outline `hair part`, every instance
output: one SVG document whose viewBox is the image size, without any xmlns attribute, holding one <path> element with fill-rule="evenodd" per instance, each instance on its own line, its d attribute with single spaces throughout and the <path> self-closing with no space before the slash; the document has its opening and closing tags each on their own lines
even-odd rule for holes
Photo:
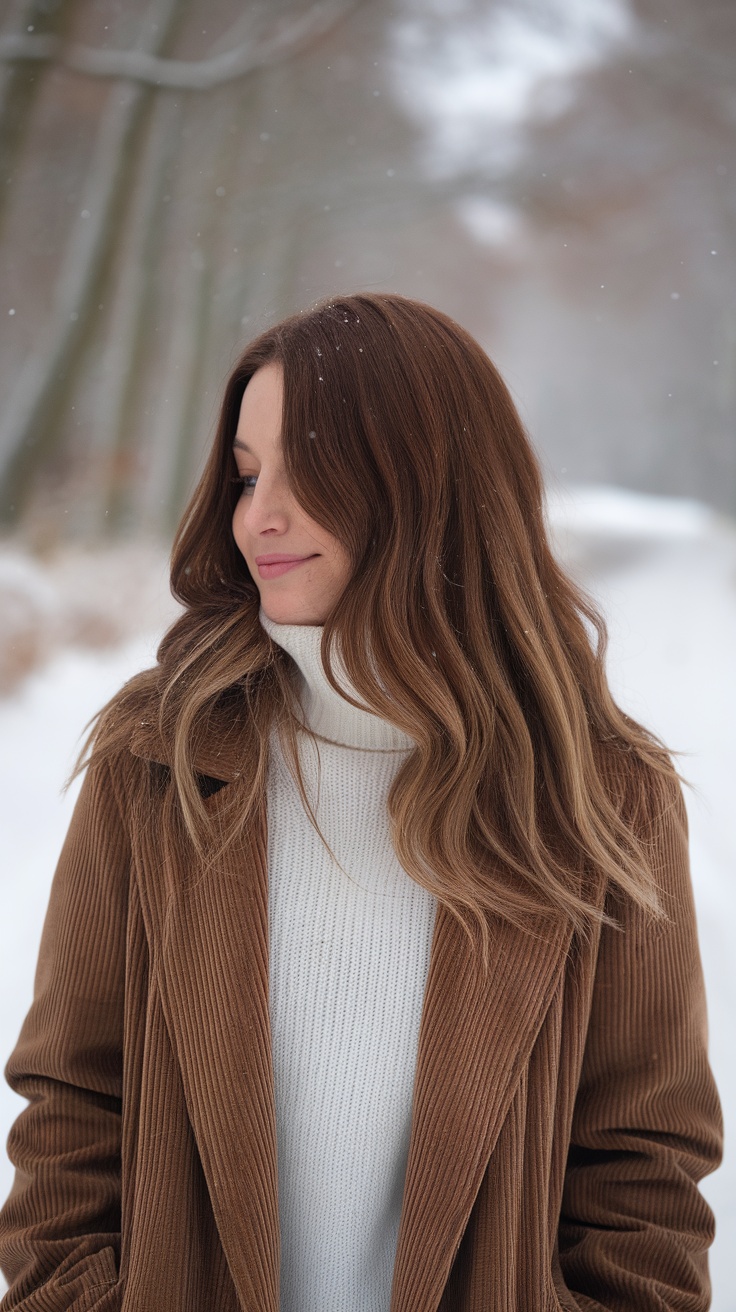
<svg viewBox="0 0 736 1312">
<path fill-rule="evenodd" d="M 307 812 L 317 828 L 299 768 L 297 726 L 301 720 L 292 658 L 272 641 L 259 622 L 260 593 L 232 536 L 232 519 L 239 494 L 232 448 L 244 389 L 258 368 L 275 361 L 283 368 L 284 400 L 281 441 L 287 477 L 299 506 L 344 546 L 353 565 L 349 581 L 324 623 L 320 650 L 329 682 L 340 692 L 330 661 L 337 643 L 347 672 L 364 703 L 412 737 L 417 744 L 393 780 L 386 804 L 396 856 L 408 874 L 449 908 L 489 962 L 489 914 L 528 928 L 562 914 L 582 934 L 607 918 L 591 891 L 601 877 L 655 918 L 663 915 L 651 856 L 634 823 L 644 805 L 666 806 L 677 773 L 662 742 L 617 707 L 605 678 L 606 626 L 592 601 L 556 562 L 547 537 L 541 470 L 509 392 L 493 363 L 469 334 L 437 309 L 397 295 L 364 293 L 330 299 L 269 329 L 247 347 L 228 379 L 210 456 L 174 539 L 171 566 L 171 591 L 185 608 L 160 643 L 157 666 L 127 685 L 98 717 L 88 741 L 94 755 L 125 746 L 126 725 L 144 702 L 155 707 L 161 734 L 171 743 L 171 770 L 184 826 L 203 866 L 209 866 L 246 829 L 266 785 L 269 733 L 278 724 Z M 195 751 L 214 713 L 226 706 L 252 724 L 242 768 L 247 788 L 217 810 L 217 833 L 194 771 Z"/>
</svg>

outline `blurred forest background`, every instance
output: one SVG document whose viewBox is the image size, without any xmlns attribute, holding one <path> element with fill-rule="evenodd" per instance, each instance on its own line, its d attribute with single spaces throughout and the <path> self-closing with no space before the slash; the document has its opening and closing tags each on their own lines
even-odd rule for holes
<svg viewBox="0 0 736 1312">
<path fill-rule="evenodd" d="M 0 30 L 0 692 L 12 690 L 58 641 L 105 646 L 162 612 L 164 585 L 155 570 L 203 462 L 224 380 L 244 342 L 273 321 L 332 292 L 391 288 L 442 307 L 477 336 L 505 375 L 542 458 L 549 485 L 598 484 L 700 499 L 729 517 L 736 513 L 736 83 L 736 6 L 729 0 L 296 0 L 4 0 Z"/>
<path fill-rule="evenodd" d="M 61 541 L 147 535 L 168 540 L 201 463 L 224 378 L 243 342 L 274 319 L 336 291 L 391 288 L 441 306 L 476 334 L 505 373 L 550 472 L 572 482 L 598 481 L 703 499 L 730 514 L 736 510 L 736 82 L 736 6 L 729 0 L 343 0 L 252 0 L 5 0 L 0 38 L 0 523 L 43 552 Z"/>
<path fill-rule="evenodd" d="M 202 465 L 224 380 L 243 344 L 266 325 L 335 291 L 390 289 L 439 305 L 474 333 L 502 369 L 541 456 L 549 486 L 598 483 L 701 500 L 728 516 L 736 515 L 736 83 L 736 5 L 727 0 L 301 0 L 5 0 L 0 21 L 0 693 L 10 691 L 60 643 L 105 647 L 169 612 L 159 562 Z"/>
<path fill-rule="evenodd" d="M 177 519 L 203 465 L 225 379 L 245 342 L 275 320 L 334 292 L 394 290 L 439 306 L 475 334 L 503 372 L 541 458 L 550 497 L 550 525 L 566 564 L 600 601 L 612 630 L 608 672 L 616 699 L 686 757 L 677 763 L 701 794 L 687 794 L 694 885 L 708 992 L 712 1058 L 727 1115 L 726 1162 L 703 1186 L 717 1213 L 713 1312 L 736 1312 L 736 1159 L 727 1128 L 736 1111 L 736 991 L 733 793 L 736 776 L 736 155 L 736 2 L 730 0 L 69 0 L 4 0 L 0 8 L 0 791 L 5 934 L 0 955 L 0 1062 L 8 1056 L 30 1000 L 42 918 L 78 784 L 59 797 L 83 724 L 129 676 L 152 661 L 162 629 L 177 609 L 168 592 L 167 553 Z M 0 1081 L 0 1128 L 6 1133 L 23 1102 Z M 12 1164 L 0 1156 L 0 1197 L 10 1189 Z"/>
</svg>

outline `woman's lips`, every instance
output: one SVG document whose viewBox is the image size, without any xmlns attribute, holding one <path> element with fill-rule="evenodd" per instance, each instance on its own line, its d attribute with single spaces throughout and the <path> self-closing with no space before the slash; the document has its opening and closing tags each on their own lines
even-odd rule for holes
<svg viewBox="0 0 736 1312">
<path fill-rule="evenodd" d="M 257 566 L 261 578 L 266 579 L 274 578 L 283 574 L 303 564 L 308 560 L 315 558 L 313 555 L 298 560 L 268 564 L 261 564 Z"/>
</svg>

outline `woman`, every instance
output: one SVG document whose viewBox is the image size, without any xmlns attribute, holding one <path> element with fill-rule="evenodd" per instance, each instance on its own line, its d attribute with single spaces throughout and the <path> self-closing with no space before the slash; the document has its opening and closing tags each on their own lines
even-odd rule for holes
<svg viewBox="0 0 736 1312">
<path fill-rule="evenodd" d="M 720 1162 L 723 1125 L 708 1059 L 703 985 L 688 867 L 686 814 L 676 771 L 662 744 L 615 705 L 605 680 L 603 621 L 554 561 L 545 535 L 540 472 L 506 388 L 480 346 L 441 312 L 395 295 L 361 295 L 331 300 L 266 332 L 247 349 L 227 383 L 216 441 L 174 544 L 171 584 L 185 611 L 162 640 L 156 668 L 132 679 L 99 715 L 89 740 L 88 768 L 56 874 L 42 939 L 33 1003 L 6 1071 L 11 1087 L 31 1100 L 8 1139 L 17 1181 L 0 1217 L 0 1261 L 10 1283 L 3 1309 L 150 1312 L 321 1312 L 707 1308 L 713 1219 L 697 1183 Z"/>
</svg>

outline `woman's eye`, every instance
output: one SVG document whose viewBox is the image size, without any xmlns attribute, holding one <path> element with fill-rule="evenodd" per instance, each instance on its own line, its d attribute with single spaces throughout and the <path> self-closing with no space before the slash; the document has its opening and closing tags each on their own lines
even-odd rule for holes
<svg viewBox="0 0 736 1312">
<path fill-rule="evenodd" d="M 244 493 L 255 489 L 249 486 L 249 479 L 257 480 L 257 475 L 240 475 L 231 479 L 235 483 L 240 484 Z"/>
</svg>

